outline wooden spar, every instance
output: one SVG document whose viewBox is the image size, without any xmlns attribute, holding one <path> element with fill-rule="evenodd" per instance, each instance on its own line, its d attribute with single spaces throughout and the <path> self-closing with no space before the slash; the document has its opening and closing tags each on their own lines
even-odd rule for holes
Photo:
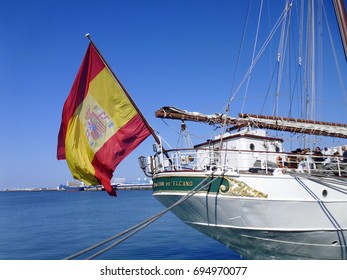
<svg viewBox="0 0 347 280">
<path fill-rule="evenodd" d="M 127 97 L 132 104 L 147 127 L 157 143 L 160 144 L 160 141 L 158 137 L 155 133 L 152 127 L 151 127 L 142 113 L 139 109 L 138 107 L 129 94 L 126 89 L 118 78 L 113 71 L 96 46 L 92 40 L 90 34 L 86 34 L 86 36 L 95 49 L 99 56 L 106 66 L 110 72 L 113 76 L 116 81 L 120 86 Z"/>
<path fill-rule="evenodd" d="M 270 129 L 275 130 L 284 131 L 294 133 L 300 133 L 333 137 L 342 138 L 347 138 L 347 125 L 345 124 L 327 122 L 307 120 L 302 119 L 286 118 L 259 115 L 249 114 L 239 114 L 238 126 L 239 125 L 247 126 L 245 125 L 254 126 L 260 128 Z"/>
<path fill-rule="evenodd" d="M 285 121 L 299 123 L 315 124 L 320 125 L 329 126 L 333 126 L 347 128 L 347 124 L 338 123 L 328 122 L 318 121 L 302 119 L 292 118 L 283 117 L 269 116 L 253 114 L 241 113 L 239 114 L 239 118 L 246 118 L 250 117 L 251 118 L 264 119 L 281 121 Z"/>
<path fill-rule="evenodd" d="M 172 119 L 192 121 L 199 122 L 204 122 L 210 124 L 224 124 L 225 120 L 225 119 L 224 115 L 217 115 L 217 114 L 210 116 L 205 115 L 201 114 L 195 114 L 178 109 L 171 107 L 163 107 L 155 112 L 155 116 L 158 118 L 163 118 Z M 232 125 L 236 124 L 236 119 L 231 118 L 227 118 L 227 120 L 226 124 L 228 125 Z"/>
<path fill-rule="evenodd" d="M 280 117 L 268 116 L 252 114 L 239 114 L 238 118 L 233 118 L 229 117 L 225 120 L 227 125 L 232 125 L 233 127 L 227 130 L 230 131 L 236 129 L 241 129 L 242 127 L 251 126 L 259 128 L 269 129 L 290 132 L 295 133 L 312 134 L 324 136 L 343 138 L 347 138 L 347 124 L 336 123 L 301 119 Z M 182 120 L 198 122 L 202 122 L 210 124 L 224 124 L 224 116 L 216 114 L 212 115 L 206 115 L 198 113 L 194 113 L 182 110 L 172 107 L 164 107 L 156 111 L 156 117 L 160 118 L 164 118 Z"/>
<path fill-rule="evenodd" d="M 346 12 L 343 0 L 333 0 L 334 6 L 335 11 L 339 27 L 341 37 L 344 48 L 346 58 L 347 60 L 347 19 Z"/>
</svg>

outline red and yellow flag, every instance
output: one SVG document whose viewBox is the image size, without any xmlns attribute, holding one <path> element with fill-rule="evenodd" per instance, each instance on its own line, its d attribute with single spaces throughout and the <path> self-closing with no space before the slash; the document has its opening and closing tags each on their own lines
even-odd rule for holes
<svg viewBox="0 0 347 280">
<path fill-rule="evenodd" d="M 117 165 L 144 140 L 151 134 L 150 130 L 133 104 L 124 89 L 110 71 L 92 42 L 91 41 L 63 109 L 61 125 L 58 138 L 57 159 L 66 159 L 73 176 L 88 185 L 95 185 L 102 184 L 110 195 L 117 195 L 112 187 L 110 181 Z"/>
</svg>

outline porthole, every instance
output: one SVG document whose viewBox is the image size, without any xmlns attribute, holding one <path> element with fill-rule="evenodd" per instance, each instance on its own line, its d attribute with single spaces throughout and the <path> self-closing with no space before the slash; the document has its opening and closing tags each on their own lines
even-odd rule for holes
<svg viewBox="0 0 347 280">
<path fill-rule="evenodd" d="M 327 197 L 328 193 L 327 190 L 323 190 L 322 193 L 323 197 Z"/>
<path fill-rule="evenodd" d="M 252 142 L 250 145 L 250 150 L 254 151 L 255 147 L 255 146 Z"/>
</svg>

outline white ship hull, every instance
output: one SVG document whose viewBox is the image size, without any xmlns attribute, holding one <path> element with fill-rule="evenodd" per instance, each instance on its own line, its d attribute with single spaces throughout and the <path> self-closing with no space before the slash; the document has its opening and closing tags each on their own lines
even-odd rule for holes
<svg viewBox="0 0 347 280">
<path fill-rule="evenodd" d="M 244 182 L 252 189 L 266 194 L 267 198 L 234 196 L 229 192 L 222 193 L 218 192 L 201 191 L 173 208 L 172 212 L 184 222 L 201 232 L 221 242 L 246 258 L 256 259 L 347 259 L 347 215 L 345 210 L 347 206 L 347 187 L 343 185 L 339 179 L 331 179 L 327 181 L 321 177 L 317 183 L 306 177 L 296 177 L 288 174 L 276 175 L 258 175 L 246 174 L 236 178 L 237 182 Z M 188 191 L 179 191 L 177 188 L 171 191 L 167 190 L 154 190 L 154 197 L 168 208 L 186 195 Z M 183 174 L 162 173 L 158 177 L 173 180 L 179 178 L 197 177 L 196 172 L 187 172 Z"/>
</svg>

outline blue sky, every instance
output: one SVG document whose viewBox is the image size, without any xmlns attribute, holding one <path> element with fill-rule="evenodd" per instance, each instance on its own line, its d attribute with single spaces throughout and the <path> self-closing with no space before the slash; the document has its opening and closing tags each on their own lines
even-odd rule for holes
<svg viewBox="0 0 347 280">
<path fill-rule="evenodd" d="M 65 0 L 59 1 L 19 1 L 0 0 L 0 89 L 1 103 L 0 117 L 1 121 L 0 144 L 1 149 L 0 166 L 0 188 L 17 187 L 53 187 L 72 179 L 66 162 L 56 160 L 57 137 L 61 119 L 62 108 L 88 45 L 88 41 L 83 35 L 90 33 L 95 43 L 111 67 L 127 89 L 149 122 L 171 145 L 175 146 L 179 122 L 164 122 L 154 117 L 154 111 L 165 105 L 172 105 L 180 108 L 208 113 L 221 112 L 225 106 L 230 94 L 232 79 L 248 4 L 244 1 L 219 0 L 215 1 L 172 0 L 82 1 Z M 144 176 L 137 163 L 138 156 L 151 154 L 153 140 L 150 136 L 145 142 L 118 166 L 114 177 L 126 177 L 129 181 Z M 192 123 L 192 130 L 196 136 L 196 143 L 211 137 L 212 128 L 200 130 Z M 331 120 L 342 122 L 341 115 L 335 114 Z M 277 1 L 271 1 L 277 5 L 277 13 L 283 6 Z M 332 106 L 340 107 L 338 96 Z M 251 52 L 253 45 L 245 45 L 246 51 Z M 256 16 L 252 15 L 251 23 L 256 23 Z M 232 113 L 237 114 L 238 110 L 233 107 Z M 238 78 L 243 76 L 242 70 Z"/>
</svg>

